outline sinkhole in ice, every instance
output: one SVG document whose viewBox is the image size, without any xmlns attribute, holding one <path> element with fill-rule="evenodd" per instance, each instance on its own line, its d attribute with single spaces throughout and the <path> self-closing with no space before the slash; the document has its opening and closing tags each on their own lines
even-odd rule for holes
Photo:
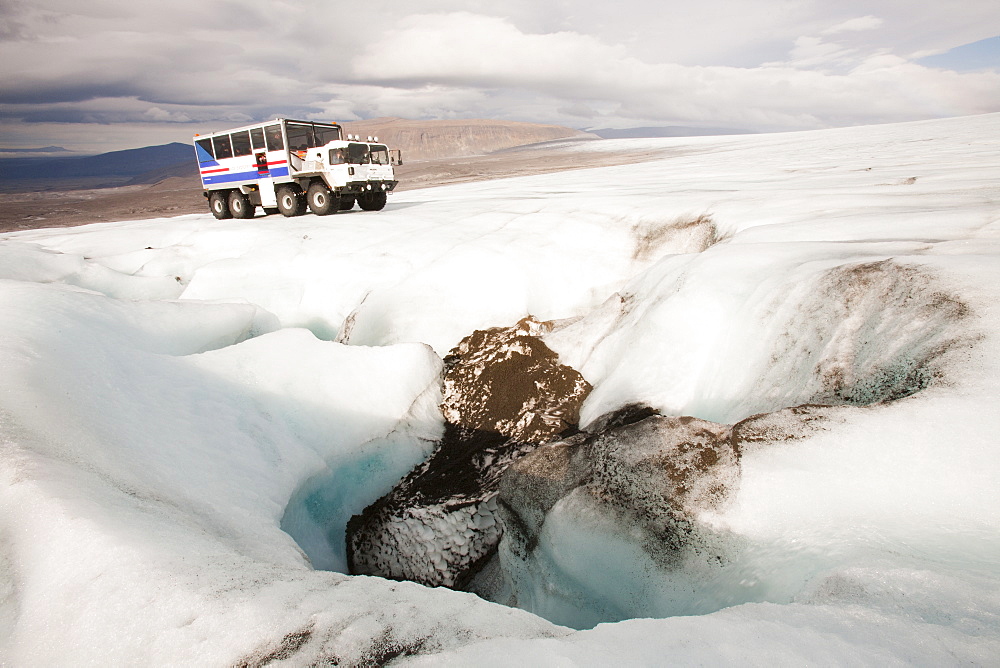
<svg viewBox="0 0 1000 668">
<path fill-rule="evenodd" d="M 292 537 L 309 558 L 315 569 L 348 573 L 345 534 L 348 521 L 376 501 L 404 475 L 421 461 L 416 437 L 404 434 L 371 441 L 359 450 L 329 464 L 328 470 L 304 482 L 290 499 L 281 521 L 281 529 Z"/>
<path fill-rule="evenodd" d="M 774 475 L 759 462 L 771 452 L 793 453 L 861 415 L 918 393 L 943 378 L 953 351 L 969 348 L 968 306 L 940 289 L 919 270 L 888 260 L 847 265 L 819 272 L 812 282 L 761 300 L 761 308 L 775 320 L 756 349 L 762 359 L 747 361 L 757 374 L 727 410 L 739 418 L 723 422 L 669 414 L 621 395 L 618 405 L 580 429 L 580 409 L 592 388 L 574 369 L 562 364 L 544 342 L 553 325 L 527 319 L 512 327 L 474 332 L 446 357 L 442 411 L 446 433 L 433 455 L 422 462 L 400 454 L 398 439 L 374 442 L 357 454 L 331 465 L 329 474 L 306 482 L 287 507 L 281 527 L 295 538 L 316 568 L 374 575 L 466 590 L 499 603 L 524 609 L 560 624 L 581 629 L 630 618 L 704 614 L 741 603 L 805 601 L 822 587 L 823 575 L 884 555 L 917 560 L 905 528 L 894 519 L 862 517 L 863 533 L 850 512 L 818 510 L 806 533 L 747 533 L 734 529 L 726 514 L 745 484 L 746 457 L 754 459 L 753 475 Z M 621 317 L 620 326 L 640 328 L 638 318 Z M 569 327 L 588 327 L 585 317 Z"/>
</svg>

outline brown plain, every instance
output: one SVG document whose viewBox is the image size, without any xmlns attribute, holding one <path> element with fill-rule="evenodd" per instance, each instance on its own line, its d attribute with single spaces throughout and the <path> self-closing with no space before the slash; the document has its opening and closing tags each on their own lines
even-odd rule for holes
<svg viewBox="0 0 1000 668">
<path fill-rule="evenodd" d="M 559 126 L 488 120 L 420 121 L 392 118 L 383 118 L 370 121 L 344 123 L 345 131 L 352 134 L 378 136 L 381 142 L 402 151 L 404 163 L 395 170 L 400 183 L 396 192 L 433 186 L 635 162 L 638 156 L 618 152 L 587 152 L 560 150 L 568 144 L 600 140 L 594 135 Z M 73 226 L 99 222 L 146 219 L 209 212 L 192 160 L 189 176 L 168 176 L 154 183 L 90 189 L 59 189 L 0 193 L 0 233 L 40 228 Z"/>
</svg>

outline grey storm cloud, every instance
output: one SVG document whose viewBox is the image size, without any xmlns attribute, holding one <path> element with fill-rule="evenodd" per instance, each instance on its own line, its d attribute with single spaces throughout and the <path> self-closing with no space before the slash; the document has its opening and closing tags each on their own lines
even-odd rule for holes
<svg viewBox="0 0 1000 668">
<path fill-rule="evenodd" d="M 975 113 L 1000 109 L 1000 75 L 996 70 L 958 72 L 919 65 L 921 58 L 1000 33 L 1000 19 L 991 0 L 964 0 L 961 8 L 850 0 L 833 5 L 817 0 L 705 0 L 700 3 L 627 0 L 617 3 L 512 0 L 502 4 L 477 0 L 415 0 L 404 5 L 386 0 L 358 3 L 324 0 L 174 0 L 169 3 L 138 3 L 119 0 L 0 0 L 0 57 L 6 70 L 0 98 L 3 132 L 24 131 L 16 123 L 191 123 L 223 125 L 233 118 L 261 119 L 278 112 L 344 120 L 381 115 L 427 118 L 489 117 L 580 125 L 719 124 L 752 129 L 792 129 Z"/>
<path fill-rule="evenodd" d="M 56 82 L 46 85 L 25 85 L 25 82 L 18 82 L 22 85 L 11 85 L 0 89 L 0 104 L 21 105 L 34 105 L 84 101 L 102 97 L 112 98 L 121 97 L 126 97 L 137 94 L 134 87 L 124 83 L 109 84 L 98 82 L 68 83 Z"/>
</svg>

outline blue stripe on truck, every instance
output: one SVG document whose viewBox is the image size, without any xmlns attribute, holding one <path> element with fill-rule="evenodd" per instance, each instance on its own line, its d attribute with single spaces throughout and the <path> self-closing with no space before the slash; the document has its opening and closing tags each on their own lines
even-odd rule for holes
<svg viewBox="0 0 1000 668">
<path fill-rule="evenodd" d="M 234 173 L 225 173 L 205 175 L 201 178 L 205 186 L 209 185 L 242 181 L 256 181 L 261 177 L 255 166 L 253 170 Z M 280 167 L 282 168 L 271 169 L 267 175 L 273 178 L 288 176 L 288 167 Z"/>
</svg>

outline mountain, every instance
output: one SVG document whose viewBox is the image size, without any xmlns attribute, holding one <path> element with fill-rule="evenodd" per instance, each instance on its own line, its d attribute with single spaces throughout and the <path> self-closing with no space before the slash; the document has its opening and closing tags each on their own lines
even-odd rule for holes
<svg viewBox="0 0 1000 668">
<path fill-rule="evenodd" d="M 0 190 L 12 191 L 92 188 L 155 183 L 171 176 L 197 176 L 191 144 L 176 143 L 117 151 L 91 156 L 55 157 L 33 155 L 29 157 L 0 157 Z M 342 123 L 346 133 L 367 136 L 377 136 L 392 148 L 401 149 L 406 160 L 422 160 L 483 155 L 505 149 L 563 139 L 597 139 L 596 135 L 560 126 L 507 121 L 481 120 L 442 120 L 422 121 L 397 118 L 380 118 Z M 56 149 L 60 147 L 50 147 L 34 151 Z"/>
<path fill-rule="evenodd" d="M 389 117 L 368 120 L 344 122 L 345 132 L 363 137 L 376 136 L 391 148 L 401 150 L 405 159 L 419 160 L 480 155 L 515 147 L 563 139 L 596 139 L 597 135 L 560 126 L 508 121 L 474 119 L 452 120 L 413 120 Z"/>
<path fill-rule="evenodd" d="M 0 147 L 0 156 L 7 154 L 41 154 L 64 153 L 70 153 L 70 150 L 57 146 L 46 146 L 48 147 L 34 148 L 4 148 Z"/>
<path fill-rule="evenodd" d="M 142 173 L 128 180 L 125 185 L 155 184 L 174 177 L 184 177 L 190 180 L 191 184 L 200 190 L 199 170 L 194 160 L 187 159 L 181 162 L 159 167 Z"/>
<path fill-rule="evenodd" d="M 482 155 L 517 147 L 559 140 L 589 140 L 604 138 L 671 137 L 736 134 L 749 134 L 746 130 L 719 128 L 698 128 L 678 126 L 617 129 L 600 129 L 587 132 L 561 126 L 509 121 L 474 119 L 452 120 L 416 120 L 387 117 L 361 121 L 342 122 L 346 133 L 377 137 L 392 148 L 401 149 L 405 160 L 425 160 Z M 168 144 L 116 151 L 91 156 L 51 157 L 36 154 L 68 152 L 64 148 L 54 146 L 37 149 L 0 149 L 0 154 L 31 152 L 31 157 L 0 157 L 0 179 L 11 185 L 53 186 L 67 188 L 152 183 L 173 176 L 195 175 L 192 146 L 175 142 Z M 73 183 L 55 183 L 56 180 L 74 180 Z"/>
<path fill-rule="evenodd" d="M 95 178 L 102 179 L 114 179 L 118 177 L 135 177 L 150 171 L 185 163 L 193 163 L 194 152 L 190 145 L 176 142 L 168 144 L 116 151 L 90 156 L 68 157 L 16 158 L 0 159 L 0 178 L 10 181 Z"/>
<path fill-rule="evenodd" d="M 650 138 L 727 135 L 754 134 L 754 132 L 749 130 L 726 128 L 705 128 L 682 126 L 665 126 L 661 127 L 641 127 L 618 129 L 605 128 L 589 130 L 590 133 L 605 139 L 632 138 Z"/>
</svg>

